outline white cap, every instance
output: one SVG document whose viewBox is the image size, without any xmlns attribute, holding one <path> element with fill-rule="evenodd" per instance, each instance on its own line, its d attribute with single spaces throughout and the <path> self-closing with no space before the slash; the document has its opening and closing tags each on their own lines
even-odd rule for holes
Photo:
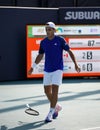
<svg viewBox="0 0 100 130">
<path fill-rule="evenodd" d="M 52 22 L 47 22 L 46 25 L 48 27 L 54 28 L 55 30 L 55 24 Z"/>
</svg>

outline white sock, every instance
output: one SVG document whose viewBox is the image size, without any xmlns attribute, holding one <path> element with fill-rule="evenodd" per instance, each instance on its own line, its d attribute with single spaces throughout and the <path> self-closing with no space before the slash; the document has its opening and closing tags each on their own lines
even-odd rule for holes
<svg viewBox="0 0 100 130">
<path fill-rule="evenodd" d="M 50 108 L 50 110 L 47 116 L 49 119 L 52 119 L 52 117 L 55 111 L 55 108 Z"/>
<path fill-rule="evenodd" d="M 50 113 L 53 115 L 55 111 L 55 108 L 50 108 Z"/>
</svg>

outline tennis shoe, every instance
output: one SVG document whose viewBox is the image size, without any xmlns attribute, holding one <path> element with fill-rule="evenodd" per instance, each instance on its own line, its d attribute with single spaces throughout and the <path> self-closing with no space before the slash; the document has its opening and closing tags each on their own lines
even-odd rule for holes
<svg viewBox="0 0 100 130">
<path fill-rule="evenodd" d="M 49 113 L 45 120 L 45 123 L 52 122 L 52 115 L 53 114 Z"/>
<path fill-rule="evenodd" d="M 52 122 L 52 118 L 47 117 L 45 120 L 45 124 L 46 123 Z"/>
<path fill-rule="evenodd" d="M 58 116 L 58 112 L 54 112 L 53 117 L 53 119 L 56 119 Z"/>
<path fill-rule="evenodd" d="M 52 118 L 55 119 L 58 117 L 58 112 L 62 110 L 62 107 L 61 106 L 57 104 L 55 108 L 55 111 Z"/>
</svg>

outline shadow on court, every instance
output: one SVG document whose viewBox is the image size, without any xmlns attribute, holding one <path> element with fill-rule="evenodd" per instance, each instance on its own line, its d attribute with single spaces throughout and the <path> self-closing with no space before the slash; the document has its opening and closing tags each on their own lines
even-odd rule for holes
<svg viewBox="0 0 100 130">
<path fill-rule="evenodd" d="M 96 90 L 94 91 L 82 92 L 69 96 L 68 97 L 67 94 L 69 93 L 71 94 L 73 92 L 68 92 L 59 93 L 60 99 L 59 97 L 59 101 L 64 101 L 77 100 L 77 98 L 79 98 L 89 96 L 96 95 L 100 95 L 100 90 Z M 25 105 L 21 105 L 17 106 L 11 107 L 0 109 L 0 113 L 3 113 L 17 110 L 21 109 L 25 109 Z M 32 99 L 34 102 L 34 98 L 38 98 L 38 97 L 42 99 L 42 97 L 45 97 L 45 95 L 41 95 L 39 96 L 33 97 L 35 96 L 31 97 L 21 98 L 19 99 L 5 100 L 2 102 L 10 102 L 8 103 L 12 102 L 23 101 L 28 99 Z M 44 105 L 47 104 L 48 104 L 48 100 L 46 99 L 42 100 L 38 100 L 34 103 L 30 103 L 30 105 L 31 107 Z M 100 98 L 98 98 L 92 99 L 94 98 L 88 100 L 100 100 Z M 66 96 L 63 96 L 63 94 L 66 94 L 66 95 Z"/>
<path fill-rule="evenodd" d="M 18 124 L 19 122 L 19 126 L 12 128 L 8 129 L 7 126 L 3 125 L 3 127 L 2 125 L 0 130 L 26 130 L 35 129 L 40 127 L 44 125 L 46 125 L 46 123 L 44 123 L 44 120 L 40 120 L 42 121 L 38 121 L 33 123 L 26 123 L 19 121 Z M 50 130 L 52 129 L 47 129 Z M 47 130 L 46 128 L 45 130 Z M 53 128 L 52 130 L 54 130 Z"/>
<path fill-rule="evenodd" d="M 40 127 L 44 125 L 45 125 L 44 120 L 40 121 L 39 121 L 32 123 L 24 123 L 26 124 L 21 123 L 20 126 L 13 128 L 7 130 L 26 130 L 35 129 Z"/>
</svg>

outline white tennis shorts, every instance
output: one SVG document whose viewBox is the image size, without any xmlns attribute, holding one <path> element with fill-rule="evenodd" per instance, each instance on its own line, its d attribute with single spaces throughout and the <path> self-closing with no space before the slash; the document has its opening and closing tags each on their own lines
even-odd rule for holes
<svg viewBox="0 0 100 130">
<path fill-rule="evenodd" d="M 53 85 L 57 85 L 60 86 L 62 83 L 62 77 L 63 71 L 61 70 L 57 70 L 53 72 L 44 72 L 44 76 L 43 83 L 45 86 L 55 84 Z"/>
</svg>

